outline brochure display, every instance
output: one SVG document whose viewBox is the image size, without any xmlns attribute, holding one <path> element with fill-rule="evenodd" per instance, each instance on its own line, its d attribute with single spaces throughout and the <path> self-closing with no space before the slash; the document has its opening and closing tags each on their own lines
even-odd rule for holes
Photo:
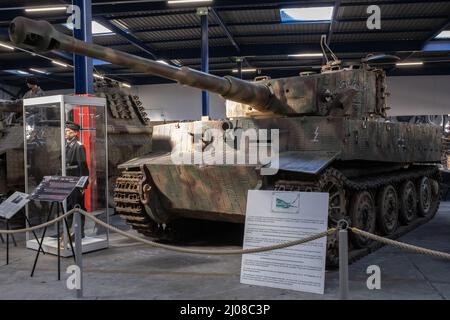
<svg viewBox="0 0 450 320">
<path fill-rule="evenodd" d="M 107 126 L 106 107 L 106 99 L 84 96 L 74 96 L 58 95 L 24 100 L 24 144 L 25 166 L 25 192 L 32 195 L 26 209 L 26 216 L 32 225 L 37 225 L 52 219 L 78 206 L 109 224 L 108 210 Z M 71 246 L 69 240 L 72 229 L 72 216 L 68 216 L 67 223 L 62 223 L 61 240 L 58 244 L 56 225 L 48 229 L 41 246 L 43 251 L 56 255 L 60 249 L 62 258 L 72 256 Z M 83 228 L 82 253 L 108 248 L 108 231 L 86 218 Z M 76 160 L 83 163 L 86 174 L 78 174 L 77 163 L 73 161 L 70 149 L 75 144 L 82 152 L 76 156 Z M 66 125 L 68 121 L 79 127 L 76 137 L 69 138 L 66 134 Z M 40 245 L 33 235 L 27 234 L 27 247 L 37 251 Z M 57 213 L 48 210 L 56 203 Z M 43 230 L 39 230 L 38 238 L 41 239 Z"/>
</svg>

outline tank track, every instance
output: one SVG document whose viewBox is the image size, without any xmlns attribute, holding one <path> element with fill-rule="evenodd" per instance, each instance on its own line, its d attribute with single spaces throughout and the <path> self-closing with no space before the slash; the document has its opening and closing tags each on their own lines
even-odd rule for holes
<svg viewBox="0 0 450 320">
<path fill-rule="evenodd" d="M 147 236 L 154 236 L 152 232 L 154 229 L 154 224 L 148 216 L 143 212 L 144 208 L 141 203 L 139 191 L 140 189 L 140 183 L 143 177 L 142 171 L 125 171 L 116 181 L 114 188 L 114 201 L 116 205 L 116 212 L 135 230 Z"/>
<path fill-rule="evenodd" d="M 140 187 L 143 177 L 143 173 L 140 171 L 125 171 L 116 181 L 114 188 L 114 200 L 116 207 L 116 212 L 136 231 L 148 237 L 156 238 L 163 241 L 174 241 L 179 238 L 174 229 L 176 225 L 162 225 L 157 223 L 148 216 L 143 205 L 141 203 Z"/>
<path fill-rule="evenodd" d="M 421 177 L 428 177 L 440 182 L 440 174 L 437 166 L 415 166 L 405 170 L 397 171 L 375 176 L 370 176 L 354 179 L 349 179 L 340 171 L 334 168 L 330 168 L 324 171 L 316 180 L 310 181 L 280 180 L 276 182 L 273 188 L 279 191 L 310 191 L 317 192 L 324 191 L 327 181 L 333 180 L 341 182 L 346 193 L 345 198 L 347 208 L 351 194 L 365 190 L 374 192 L 381 187 L 390 184 L 398 185 L 407 180 L 416 180 Z M 114 189 L 114 200 L 116 204 L 116 211 L 132 228 L 143 235 L 165 241 L 175 241 L 179 238 L 177 235 L 184 226 L 170 225 L 159 225 L 148 216 L 141 202 L 140 189 L 140 185 L 144 174 L 140 171 L 125 171 L 117 180 Z M 426 217 L 416 218 L 413 222 L 407 225 L 400 225 L 394 233 L 387 237 L 391 239 L 395 239 L 414 229 L 432 219 L 435 213 L 435 212 Z M 354 262 L 383 246 L 378 243 L 372 243 L 364 249 L 357 249 L 350 245 L 349 262 Z M 329 262 L 326 264 L 330 267 L 335 266 L 335 263 Z M 439 205 L 440 196 L 436 207 L 436 212 Z M 330 222 L 330 227 L 335 225 Z"/>
<path fill-rule="evenodd" d="M 325 181 L 332 177 L 342 182 L 343 187 L 347 193 L 346 198 L 346 207 L 348 207 L 348 202 L 351 198 L 351 194 L 366 190 L 373 192 L 382 187 L 390 184 L 399 185 L 403 182 L 409 180 L 416 180 L 422 177 L 427 177 L 435 180 L 440 183 L 441 179 L 438 167 L 433 165 L 428 166 L 416 166 L 407 170 L 395 171 L 374 177 L 370 176 L 354 179 L 349 179 L 341 172 L 334 168 L 329 168 L 322 174 L 318 180 L 311 182 L 282 180 L 275 183 L 275 190 L 286 191 L 312 191 L 321 192 Z M 386 237 L 390 239 L 396 239 L 409 232 L 432 219 L 439 208 L 440 198 L 440 194 L 437 199 L 437 203 L 434 211 L 428 217 L 416 217 L 409 225 L 400 225 L 394 233 Z M 381 243 L 372 242 L 365 248 L 360 249 L 356 248 L 350 242 L 349 262 L 352 263 L 358 260 L 383 246 Z M 327 267 L 337 267 L 336 261 L 327 261 Z M 338 245 L 337 240 L 335 237 L 333 245 Z M 330 236 L 328 239 L 328 246 L 330 246 Z M 330 224 L 329 227 L 335 226 L 335 224 Z M 375 233 L 380 233 L 377 229 Z M 339 252 L 335 251 L 336 255 Z"/>
</svg>

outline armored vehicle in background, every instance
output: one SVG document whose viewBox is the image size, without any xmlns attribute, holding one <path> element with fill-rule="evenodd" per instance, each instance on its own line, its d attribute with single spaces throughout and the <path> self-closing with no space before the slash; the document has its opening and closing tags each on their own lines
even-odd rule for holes
<svg viewBox="0 0 450 320">
<path fill-rule="evenodd" d="M 178 68 L 93 44 L 85 43 L 59 33 L 49 23 L 18 17 L 10 24 L 10 37 L 15 44 L 39 51 L 60 50 L 87 56 L 176 81 L 181 84 L 220 94 L 227 100 L 227 120 L 198 121 L 157 126 L 153 132 L 153 152 L 120 165 L 123 173 L 116 183 L 115 194 L 116 208 L 131 226 L 144 235 L 160 238 L 175 236 L 186 227 L 185 218 L 243 223 L 245 219 L 247 191 L 253 189 L 297 191 L 316 191 L 329 193 L 329 226 L 335 226 L 340 219 L 347 219 L 351 225 L 367 231 L 393 237 L 434 216 L 439 206 L 439 173 L 438 166 L 441 156 L 441 130 L 435 126 L 416 124 L 389 122 L 386 117 L 386 77 L 384 71 L 370 67 L 370 60 L 344 69 L 336 58 L 325 65 L 320 74 L 250 82 L 228 76 L 222 78 L 185 67 Z M 216 163 L 208 161 L 216 154 L 235 160 L 241 152 L 250 157 L 256 151 L 250 147 L 251 142 L 266 142 L 266 147 L 273 151 L 278 141 L 279 151 L 266 162 Z M 329 264 L 336 264 L 338 246 L 336 236 L 329 236 L 327 258 Z M 249 139 L 239 139 L 238 130 L 268 130 L 269 140 L 260 134 Z M 352 234 L 351 249 L 370 248 L 370 241 Z M 199 151 L 212 151 L 198 161 L 195 153 Z M 178 162 L 181 156 L 194 161 Z"/>
<path fill-rule="evenodd" d="M 152 129 L 139 97 L 130 94 L 119 86 L 118 82 L 107 79 L 96 79 L 94 85 L 95 95 L 106 99 L 107 103 L 108 127 L 108 157 L 109 167 L 108 174 L 110 190 L 108 194 L 112 195 L 115 181 L 121 174 L 117 166 L 131 158 L 146 154 L 151 151 L 151 139 Z M 5 194 L 24 190 L 24 161 L 23 150 L 24 134 L 22 117 L 23 109 L 22 99 L 14 101 L 0 101 L 1 120 L 0 135 L 0 193 Z M 34 167 L 41 172 L 34 172 L 34 176 L 39 179 L 46 175 L 51 175 L 56 173 L 59 167 L 59 147 L 57 147 L 54 154 L 47 152 L 43 154 L 33 153 L 33 162 L 50 164 L 44 166 Z M 55 138 L 61 136 L 58 127 L 53 130 L 45 129 L 45 135 L 53 134 Z M 39 141 L 48 141 L 42 137 L 39 137 Z M 114 200 L 110 199 L 109 203 L 113 206 Z M 51 163 L 55 163 L 56 167 L 52 168 Z M 53 149 L 45 148 L 46 152 Z"/>
<path fill-rule="evenodd" d="M 23 145 L 24 138 L 23 135 L 23 127 L 17 116 L 22 114 L 23 110 L 22 102 L 20 100 L 16 101 L 8 101 L 4 100 L 0 102 L 0 193 L 5 195 L 13 191 L 24 190 L 24 168 Z"/>
</svg>

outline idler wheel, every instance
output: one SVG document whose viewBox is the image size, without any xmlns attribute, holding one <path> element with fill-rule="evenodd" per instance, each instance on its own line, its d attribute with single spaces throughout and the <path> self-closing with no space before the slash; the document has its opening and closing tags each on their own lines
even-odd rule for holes
<svg viewBox="0 0 450 320">
<path fill-rule="evenodd" d="M 350 211 L 351 225 L 359 229 L 370 233 L 374 233 L 376 224 L 376 216 L 375 205 L 374 200 L 370 192 L 366 191 L 361 191 L 354 195 L 351 202 Z M 362 248 L 366 247 L 370 244 L 371 240 L 367 238 L 357 235 L 353 233 L 350 233 L 352 243 L 358 248 Z"/>
<path fill-rule="evenodd" d="M 401 185 L 399 193 L 400 202 L 399 219 L 403 224 L 407 225 L 412 222 L 415 218 L 417 214 L 417 194 L 415 185 L 410 179 Z"/>
<path fill-rule="evenodd" d="M 399 203 L 397 193 L 395 189 L 392 185 L 388 185 L 380 189 L 377 198 L 377 220 L 379 228 L 383 235 L 391 235 L 396 230 L 398 226 L 399 212 Z"/>
<path fill-rule="evenodd" d="M 419 179 L 417 186 L 418 202 L 418 215 L 422 217 L 431 217 L 436 213 L 439 200 L 439 184 L 438 182 L 427 177 L 423 177 Z"/>
</svg>

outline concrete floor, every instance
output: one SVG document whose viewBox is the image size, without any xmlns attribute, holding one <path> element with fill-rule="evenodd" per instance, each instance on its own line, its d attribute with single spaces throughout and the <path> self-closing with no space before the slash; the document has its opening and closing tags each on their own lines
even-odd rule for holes
<svg viewBox="0 0 450 320">
<path fill-rule="evenodd" d="M 111 236 L 110 249 L 84 255 L 84 268 L 85 299 L 160 299 L 175 300 L 182 299 L 193 300 L 226 299 L 270 300 L 281 299 L 336 299 L 339 280 L 337 271 L 328 271 L 326 275 L 326 287 L 324 295 L 310 294 L 286 290 L 244 285 L 239 283 L 241 256 L 203 256 L 185 255 L 148 247 L 134 243 L 115 234 Z M 385 247 L 349 266 L 351 299 L 450 299 L 450 261 L 407 253 L 390 247 Z M 33 278 L 29 277 L 35 252 L 25 249 L 23 241 L 19 241 L 18 246 L 12 248 L 10 265 L 5 265 L 5 245 L 0 243 L 0 299 L 75 299 L 76 293 L 65 288 L 68 275 L 63 272 L 61 281 L 56 280 L 56 257 L 48 255 L 40 257 L 36 274 Z M 405 242 L 450 253 L 450 202 L 442 204 L 437 216 L 430 222 L 401 238 Z M 369 265 L 378 265 L 381 269 L 381 290 L 368 290 L 366 286 L 367 275 L 366 270 Z M 211 248 L 238 248 L 238 246 L 224 243 L 215 245 Z M 71 258 L 62 259 L 62 270 L 74 262 Z M 205 249 L 212 246 L 200 246 Z M 191 247 L 201 247 L 197 244 Z"/>
</svg>

